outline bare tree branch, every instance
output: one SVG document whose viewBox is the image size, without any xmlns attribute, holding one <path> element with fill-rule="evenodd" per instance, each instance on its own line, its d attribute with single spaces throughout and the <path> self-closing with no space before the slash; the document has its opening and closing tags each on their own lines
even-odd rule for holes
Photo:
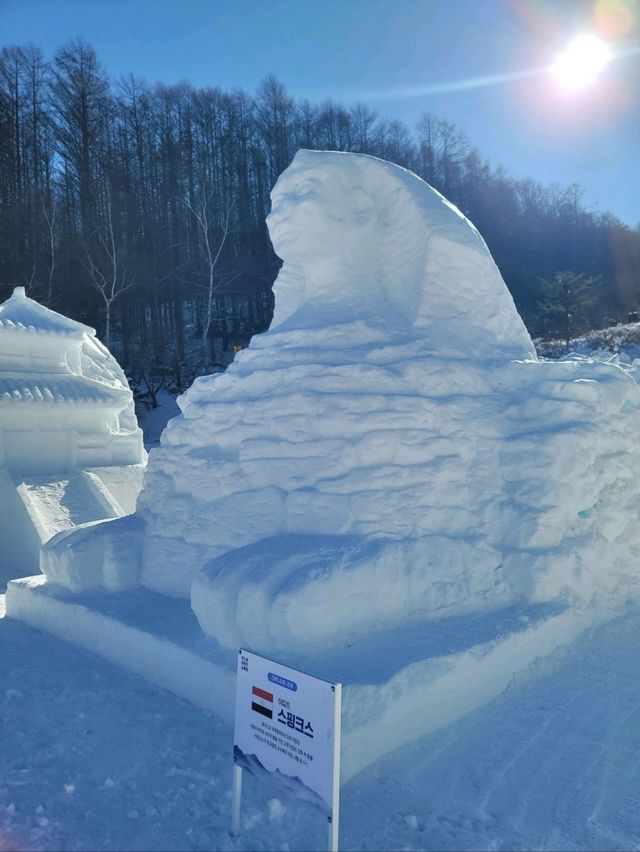
<svg viewBox="0 0 640 852">
<path fill-rule="evenodd" d="M 119 261 L 119 254 L 114 235 L 113 219 L 110 195 L 107 193 L 107 199 L 105 224 L 94 234 L 97 238 L 98 248 L 102 251 L 96 252 L 98 258 L 94 257 L 89 246 L 85 246 L 90 282 L 102 300 L 105 313 L 105 345 L 110 346 L 112 309 L 113 303 L 136 284 L 135 276 L 128 277 L 125 269 L 121 269 Z"/>
<path fill-rule="evenodd" d="M 215 293 L 223 284 L 222 279 L 216 284 L 216 268 L 229 233 L 229 223 L 233 206 L 230 202 L 226 205 L 219 243 L 215 252 L 212 245 L 206 184 L 203 180 L 196 207 L 188 199 L 185 203 L 188 209 L 194 217 L 198 225 L 206 259 L 207 272 L 205 321 L 203 327 L 203 352 L 205 364 L 209 364 L 208 340 L 213 318 L 214 297 Z"/>
</svg>

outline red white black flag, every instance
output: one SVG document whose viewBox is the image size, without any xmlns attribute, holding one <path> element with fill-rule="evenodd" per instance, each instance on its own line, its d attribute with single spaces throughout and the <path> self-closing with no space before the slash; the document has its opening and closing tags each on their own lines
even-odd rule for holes
<svg viewBox="0 0 640 852">
<path fill-rule="evenodd" d="M 273 694 L 253 685 L 252 692 L 252 709 L 270 719 L 273 717 Z"/>
</svg>

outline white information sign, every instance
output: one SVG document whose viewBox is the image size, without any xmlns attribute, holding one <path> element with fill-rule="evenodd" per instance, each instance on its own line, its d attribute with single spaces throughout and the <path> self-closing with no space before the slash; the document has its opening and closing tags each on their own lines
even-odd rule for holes
<svg viewBox="0 0 640 852">
<path fill-rule="evenodd" d="M 286 788 L 290 795 L 307 800 L 317 807 L 333 829 L 334 842 L 330 846 L 337 849 L 339 794 L 341 686 L 309 675 L 241 649 L 238 656 L 234 743 L 234 759 L 237 769 L 247 769 L 257 776 L 267 772 L 270 778 Z"/>
</svg>

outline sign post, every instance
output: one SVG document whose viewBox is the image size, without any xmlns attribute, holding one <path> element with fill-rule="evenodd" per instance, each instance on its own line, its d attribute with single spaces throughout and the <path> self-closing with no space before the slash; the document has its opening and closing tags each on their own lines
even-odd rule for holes
<svg viewBox="0 0 640 852">
<path fill-rule="evenodd" d="M 234 762 L 233 788 L 232 799 L 232 834 L 235 838 L 240 832 L 241 791 L 242 789 L 242 767 Z"/>
<path fill-rule="evenodd" d="M 232 816 L 232 834 L 239 833 L 242 775 L 243 768 L 258 776 L 267 777 L 284 787 L 291 796 L 304 799 L 316 807 L 329 824 L 329 852 L 338 851 L 340 774 L 341 721 L 341 685 L 320 679 L 241 649 L 238 658 L 234 743 L 234 774 Z"/>
</svg>

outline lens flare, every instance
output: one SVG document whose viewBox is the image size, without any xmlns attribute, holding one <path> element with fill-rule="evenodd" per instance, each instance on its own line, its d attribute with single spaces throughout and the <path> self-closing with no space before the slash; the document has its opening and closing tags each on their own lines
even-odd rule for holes
<svg viewBox="0 0 640 852">
<path fill-rule="evenodd" d="M 557 81 L 567 88 L 578 89 L 585 87 L 592 83 L 608 62 L 611 57 L 610 49 L 602 40 L 593 35 L 582 35 L 575 39 L 558 58 L 552 67 L 552 71 Z"/>
<path fill-rule="evenodd" d="M 640 12 L 640 4 L 635 0 L 597 0 L 594 8 L 593 17 L 595 29 L 603 38 L 614 39 L 627 35 L 631 32 L 638 21 L 638 12 Z"/>
</svg>

